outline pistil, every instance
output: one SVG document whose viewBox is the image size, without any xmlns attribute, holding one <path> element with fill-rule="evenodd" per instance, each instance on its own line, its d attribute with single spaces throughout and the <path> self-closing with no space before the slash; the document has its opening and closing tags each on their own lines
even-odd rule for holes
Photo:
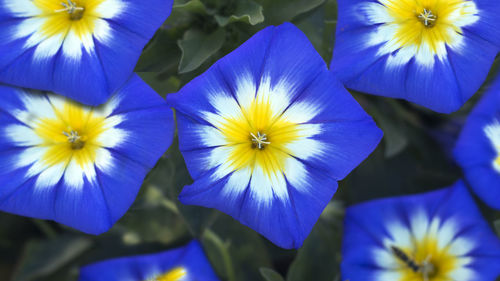
<svg viewBox="0 0 500 281">
<path fill-rule="evenodd" d="M 252 142 L 255 143 L 260 150 L 264 149 L 265 145 L 267 145 L 271 144 L 271 143 L 267 141 L 267 137 L 266 134 L 262 134 L 259 132 L 257 132 L 257 137 L 255 134 L 251 133 L 250 134 L 252 138 Z"/>
<path fill-rule="evenodd" d="M 73 20 L 77 20 L 82 19 L 85 8 L 77 6 L 77 4 L 71 0 L 67 0 L 67 2 L 63 2 L 59 3 L 65 8 L 61 9 L 55 10 L 56 13 L 65 12 L 66 12 L 70 15 L 70 19 Z"/>
<path fill-rule="evenodd" d="M 427 27 L 433 27 L 437 19 L 437 16 L 433 14 L 431 10 L 425 9 L 424 8 L 423 12 L 418 15 L 419 20 Z"/>
<path fill-rule="evenodd" d="M 71 144 L 71 148 L 76 150 L 79 149 L 83 148 L 83 147 L 85 143 L 82 139 L 82 138 L 78 133 L 77 131 L 71 130 L 69 134 L 65 131 L 63 131 L 63 133 L 67 138 L 68 142 Z"/>
</svg>

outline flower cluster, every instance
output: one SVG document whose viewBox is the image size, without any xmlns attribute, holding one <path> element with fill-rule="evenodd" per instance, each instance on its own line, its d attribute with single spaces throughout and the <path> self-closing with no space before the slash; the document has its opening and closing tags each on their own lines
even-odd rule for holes
<svg viewBox="0 0 500 281">
<path fill-rule="evenodd" d="M 300 248 L 337 189 L 338 183 L 374 151 L 384 134 L 344 87 L 371 94 L 404 99 L 443 113 L 455 112 L 480 88 L 500 48 L 500 2 L 494 0 L 338 0 L 339 13 L 335 46 L 330 70 L 303 33 L 291 23 L 267 27 L 164 100 L 132 72 L 144 47 L 169 15 L 173 5 L 173 0 L 0 0 L 0 144 L 0 210 L 30 217 L 53 220 L 90 234 L 105 233 L 123 216 L 134 200 L 145 177 L 170 145 L 175 130 L 171 107 L 175 109 L 180 149 L 194 183 L 184 187 L 179 197 L 180 202 L 218 209 L 258 232 L 277 245 L 287 249 Z M 494 280 L 500 273 L 500 242 L 486 224 L 468 192 L 464 181 L 449 188 L 420 195 L 385 199 L 349 207 L 345 220 L 342 275 L 349 280 L 423 280 Z M 470 116 L 455 149 L 455 155 L 474 191 L 493 208 L 500 208 L 500 77 Z M 115 259 L 82 268 L 80 280 L 161 280 L 165 281 L 218 280 L 205 257 L 199 243 L 195 241 L 185 247 L 154 255 Z"/>
<path fill-rule="evenodd" d="M 143 281 L 218 281 L 218 280 L 207 259 L 199 242 L 194 241 L 183 247 L 156 254 L 120 258 L 109 260 L 86 266 L 81 269 L 80 277 L 79 281 L 103 281 L 120 280 Z"/>
</svg>

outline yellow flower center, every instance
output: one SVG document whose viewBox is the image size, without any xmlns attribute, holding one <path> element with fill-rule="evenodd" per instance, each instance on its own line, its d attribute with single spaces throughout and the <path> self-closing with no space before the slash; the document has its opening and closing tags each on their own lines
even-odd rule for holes
<svg viewBox="0 0 500 281">
<path fill-rule="evenodd" d="M 179 281 L 188 274 L 185 268 L 181 267 L 177 267 L 163 274 L 156 277 L 151 280 L 147 280 L 150 281 Z"/>
<path fill-rule="evenodd" d="M 70 30 L 74 31 L 77 36 L 81 39 L 89 34 L 93 34 L 97 19 L 101 17 L 98 11 L 98 6 L 107 0 L 69 0 L 65 1 L 57 0 L 33 0 L 34 4 L 43 12 L 38 16 L 47 20 L 41 26 L 40 30 L 45 37 L 50 37 L 58 35 L 66 36 Z"/>
<path fill-rule="evenodd" d="M 401 278 L 397 281 L 414 281 L 418 280 L 427 281 L 445 281 L 449 280 L 449 274 L 456 268 L 459 263 L 456 256 L 452 255 L 450 252 L 449 246 L 441 249 L 438 247 L 438 243 L 436 239 L 430 237 L 426 237 L 421 241 L 416 241 L 415 249 L 405 249 L 392 246 L 391 250 L 400 264 L 400 268 Z"/>
<path fill-rule="evenodd" d="M 262 97 L 254 99 L 247 108 L 241 108 L 242 114 L 231 118 L 227 118 L 217 127 L 225 138 L 227 146 L 231 148 L 228 161 L 233 170 L 237 170 L 248 167 L 252 168 L 256 165 L 260 165 L 268 177 L 282 171 L 286 161 L 293 153 L 287 147 L 287 145 L 304 136 L 301 133 L 301 125 L 287 121 L 283 116 L 273 111 L 270 101 Z"/>
<path fill-rule="evenodd" d="M 477 12 L 474 2 L 463 0 L 383 0 L 384 5 L 393 21 L 386 24 L 396 24 L 396 36 L 394 44 L 399 48 L 407 46 L 419 46 L 427 43 L 434 54 L 439 53 L 442 43 L 452 45 L 456 43 L 462 33 L 461 27 L 475 21 L 475 15 Z"/>
<path fill-rule="evenodd" d="M 107 130 L 106 122 L 106 118 L 94 113 L 94 110 L 74 103 L 69 101 L 65 101 L 64 105 L 59 108 L 54 108 L 56 118 L 41 118 L 36 121 L 34 131 L 44 142 L 40 145 L 48 148 L 41 160 L 45 165 L 51 166 L 63 163 L 64 165 L 68 165 L 71 160 L 75 159 L 77 164 L 82 167 L 95 162 L 97 149 L 102 146 L 98 139 L 101 134 Z"/>
</svg>

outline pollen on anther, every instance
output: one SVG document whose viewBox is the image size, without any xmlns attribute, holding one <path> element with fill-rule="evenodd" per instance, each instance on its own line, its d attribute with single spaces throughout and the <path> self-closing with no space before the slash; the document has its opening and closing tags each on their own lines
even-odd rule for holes
<svg viewBox="0 0 500 281">
<path fill-rule="evenodd" d="M 254 133 L 250 133 L 251 137 L 252 137 L 252 141 L 257 147 L 257 148 L 261 150 L 264 149 L 265 145 L 267 145 L 271 144 L 271 143 L 267 141 L 267 136 L 266 134 L 262 134 L 259 132 L 258 131 L 256 136 Z"/>
</svg>

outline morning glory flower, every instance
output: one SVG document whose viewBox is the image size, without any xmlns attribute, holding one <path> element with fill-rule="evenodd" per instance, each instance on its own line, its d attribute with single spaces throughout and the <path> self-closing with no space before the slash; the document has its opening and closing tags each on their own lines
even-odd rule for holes
<svg viewBox="0 0 500 281">
<path fill-rule="evenodd" d="M 500 2 L 494 0 L 338 0 L 339 15 L 337 27 L 336 43 L 331 64 L 332 69 L 347 88 L 382 96 L 405 99 L 439 112 L 446 113 L 458 110 L 480 87 L 486 77 L 500 46 Z"/>
<path fill-rule="evenodd" d="M 95 106 L 106 102 L 111 95 L 128 80 L 144 47 L 168 16 L 173 5 L 174 0 L 0 0 L 0 82 L 28 88 L 52 91 L 83 103 Z"/>
<path fill-rule="evenodd" d="M 500 209 L 500 76 L 488 89 L 486 93 L 472 112 L 471 112 L 458 140 L 454 151 L 454 155 L 457 162 L 462 167 L 467 180 L 475 193 L 486 203 L 490 206 L 496 209 Z"/>
<path fill-rule="evenodd" d="M 173 115 L 163 99 L 135 75 L 101 107 L 84 106 L 64 97 L 51 93 L 0 85 L 0 168 L 0 210 L 16 214 L 43 219 L 50 219 L 88 233 L 99 234 L 106 231 L 123 215 L 133 202 L 146 174 L 155 164 L 169 146 L 173 137 Z"/>
<path fill-rule="evenodd" d="M 100 262 L 86 266 L 81 269 L 79 281 L 109 281 L 113 280 L 128 281 L 219 281 L 204 253 L 200 243 L 195 240 L 183 247 L 156 254 L 127 257 L 114 259 Z"/>
<path fill-rule="evenodd" d="M 185 187 L 180 195 L 181 202 L 219 209 L 260 233 L 279 246 L 286 248 L 299 248 L 336 190 L 338 180 L 342 179 L 374 150 L 383 135 L 373 121 L 327 69 L 325 63 L 301 31 L 289 23 L 277 27 L 271 26 L 258 33 L 236 50 L 220 60 L 206 72 L 189 83 L 176 94 L 168 96 L 167 100 L 176 109 L 181 150 L 194 183 Z"/>
<path fill-rule="evenodd" d="M 342 280 L 361 281 L 369 280 L 378 281 L 407 281 L 443 281 L 447 280 L 460 281 L 494 281 L 500 274 L 500 241 L 483 218 L 463 182 L 458 182 L 451 187 L 423 194 L 377 200 L 348 208 L 345 216 L 343 245 Z"/>
</svg>

